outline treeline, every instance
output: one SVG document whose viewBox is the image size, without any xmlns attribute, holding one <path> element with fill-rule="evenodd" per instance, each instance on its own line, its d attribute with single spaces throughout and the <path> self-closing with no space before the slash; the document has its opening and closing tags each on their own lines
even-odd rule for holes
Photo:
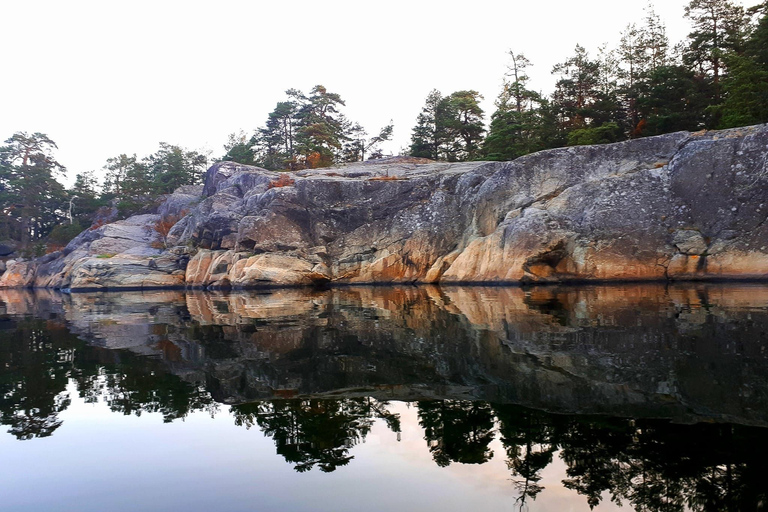
<svg viewBox="0 0 768 512">
<path fill-rule="evenodd" d="M 608 143 L 683 130 L 720 129 L 768 122 L 768 1 L 746 10 L 728 0 L 692 0 L 684 11 L 693 29 L 685 41 L 672 46 L 667 36 L 664 23 L 649 5 L 644 20 L 629 25 L 623 32 L 616 48 L 601 47 L 594 57 L 578 44 L 572 55 L 553 67 L 552 73 L 557 77 L 555 90 L 548 95 L 532 90 L 528 73 L 532 64 L 523 54 L 510 51 L 510 63 L 486 137 L 483 115 L 478 103 L 481 97 L 476 91 L 461 91 L 443 97 L 436 89 L 429 94 L 412 133 L 410 152 L 412 156 L 452 161 L 472 159 L 509 160 L 538 150 L 573 145 Z"/>
</svg>

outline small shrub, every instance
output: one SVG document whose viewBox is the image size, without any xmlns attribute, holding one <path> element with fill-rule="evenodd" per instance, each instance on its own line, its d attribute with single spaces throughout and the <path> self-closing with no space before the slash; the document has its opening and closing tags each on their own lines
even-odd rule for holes
<svg viewBox="0 0 768 512">
<path fill-rule="evenodd" d="M 75 222 L 71 224 L 62 224 L 55 227 L 47 237 L 48 244 L 48 248 L 56 246 L 64 246 L 84 230 L 78 222 Z"/>
<path fill-rule="evenodd" d="M 152 242 L 151 247 L 159 249 L 167 248 L 167 236 L 175 224 L 189 212 L 185 209 L 176 215 L 172 214 L 166 215 L 160 218 L 152 227 L 153 230 L 161 236 L 162 242 Z"/>
<path fill-rule="evenodd" d="M 90 231 L 95 230 L 101 227 L 107 223 L 104 219 L 97 219 L 89 228 Z"/>
</svg>

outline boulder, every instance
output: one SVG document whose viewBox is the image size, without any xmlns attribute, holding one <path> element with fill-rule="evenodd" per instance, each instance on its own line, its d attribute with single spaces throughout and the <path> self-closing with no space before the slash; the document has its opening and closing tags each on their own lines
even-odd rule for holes
<svg viewBox="0 0 768 512">
<path fill-rule="evenodd" d="M 12 255 L 16 251 L 17 247 L 17 243 L 13 241 L 0 241 L 0 257 L 7 257 Z"/>
</svg>

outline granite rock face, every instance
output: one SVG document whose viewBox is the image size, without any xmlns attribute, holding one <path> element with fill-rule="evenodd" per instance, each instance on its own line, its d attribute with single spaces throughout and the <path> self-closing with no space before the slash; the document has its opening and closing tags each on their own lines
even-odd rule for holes
<svg viewBox="0 0 768 512">
<path fill-rule="evenodd" d="M 218 163 L 209 169 L 203 190 L 179 190 L 161 206 L 158 216 L 139 216 L 82 234 L 52 261 L 26 263 L 24 269 L 9 266 L 0 284 L 81 288 L 133 286 L 188 286 L 216 288 L 334 283 L 461 282 L 551 282 L 577 280 L 726 279 L 768 278 L 768 125 L 713 132 L 677 133 L 607 145 L 563 148 L 528 155 L 511 162 L 419 163 L 399 158 L 294 173 L 290 176 L 232 163 Z M 166 235 L 151 231 L 160 221 L 171 225 Z"/>
</svg>

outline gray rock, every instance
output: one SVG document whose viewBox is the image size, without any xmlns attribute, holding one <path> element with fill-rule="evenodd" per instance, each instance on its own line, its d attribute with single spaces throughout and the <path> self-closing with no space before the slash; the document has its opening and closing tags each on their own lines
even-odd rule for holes
<svg viewBox="0 0 768 512">
<path fill-rule="evenodd" d="M 6 257 L 12 255 L 16 251 L 17 247 L 17 243 L 13 241 L 0 241 L 0 257 Z"/>
<path fill-rule="evenodd" d="M 292 173 L 286 182 L 276 181 L 281 174 L 228 162 L 214 164 L 207 173 L 201 200 L 194 189 L 182 189 L 166 198 L 158 216 L 141 215 L 80 234 L 55 260 L 17 270 L 13 283 L 25 278 L 32 267 L 37 269 L 37 285 L 56 286 L 77 281 L 77 271 L 90 286 L 121 286 L 121 280 L 135 284 L 134 274 L 147 286 L 173 285 L 235 287 L 323 283 L 420 282 L 509 282 L 593 280 L 768 278 L 768 127 L 764 125 L 731 130 L 692 134 L 683 132 L 607 145 L 562 148 L 531 154 L 511 162 L 422 163 L 403 158 Z M 166 232 L 158 228 L 158 221 L 181 215 L 187 213 Z M 150 266 L 152 258 L 167 258 L 167 264 Z"/>
</svg>

